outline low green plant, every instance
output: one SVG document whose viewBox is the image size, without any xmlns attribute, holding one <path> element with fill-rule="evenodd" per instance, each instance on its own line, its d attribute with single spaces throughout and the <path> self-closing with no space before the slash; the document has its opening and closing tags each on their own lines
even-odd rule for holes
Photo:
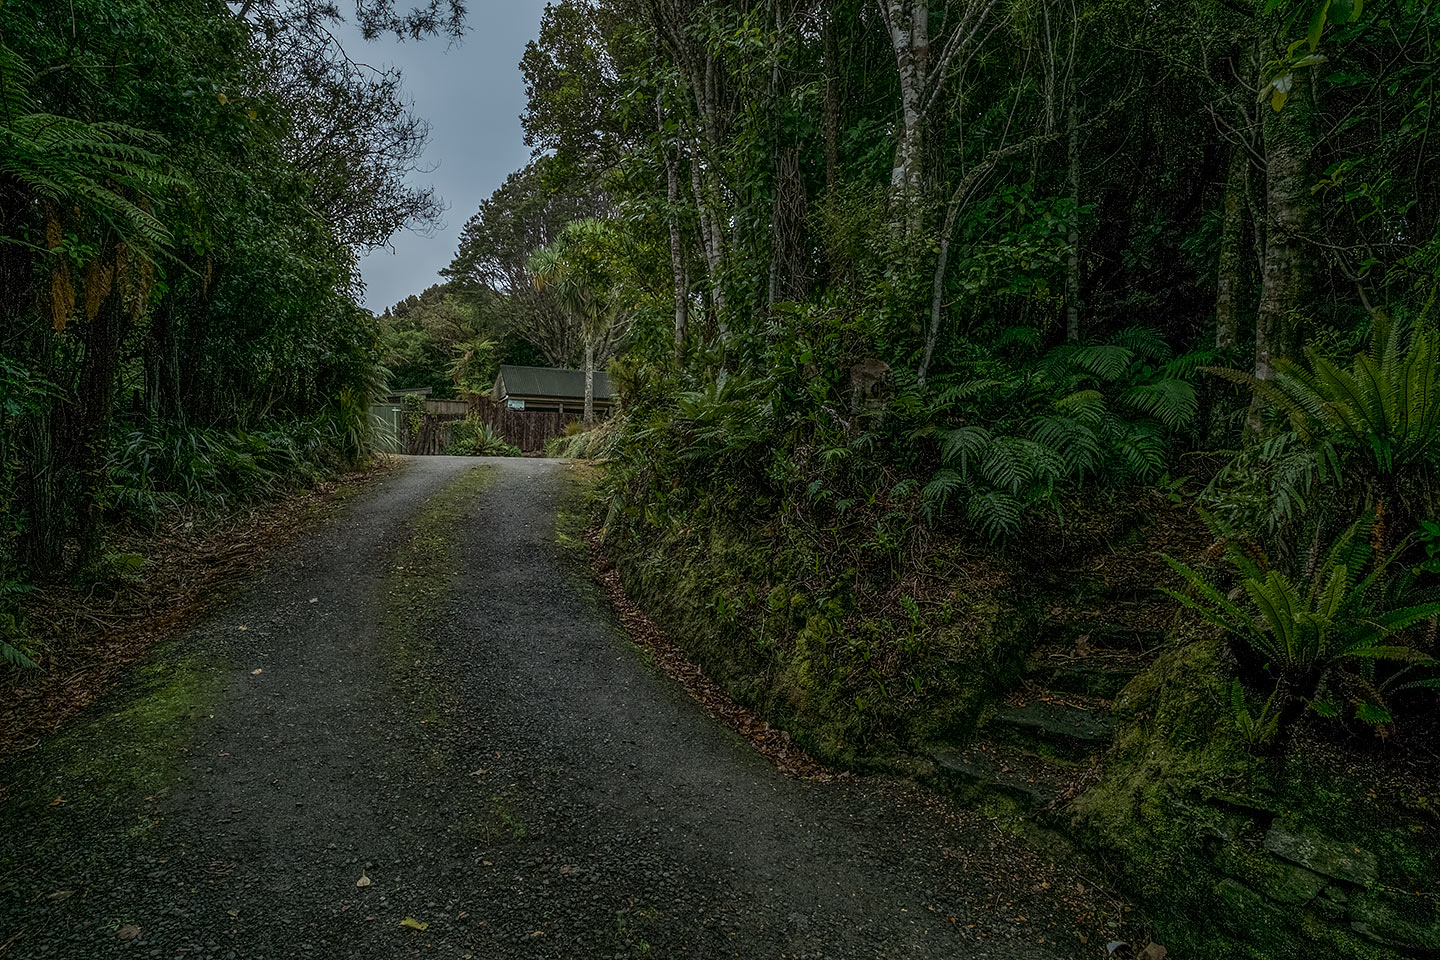
<svg viewBox="0 0 1440 960">
<path fill-rule="evenodd" d="M 1280 715 L 1277 706 L 1277 694 L 1273 693 L 1263 702 L 1257 714 L 1251 712 L 1244 686 L 1237 677 L 1232 680 L 1229 690 L 1229 704 L 1236 729 L 1247 746 L 1253 750 L 1262 748 L 1273 741 L 1279 730 Z"/>
<path fill-rule="evenodd" d="M 1145 328 L 1132 328 L 1101 344 L 1065 344 L 1015 367 L 985 360 L 977 377 L 953 378 L 938 390 L 930 414 L 943 422 L 961 420 L 962 425 L 936 430 L 941 464 L 922 491 L 926 508 L 933 517 L 955 499 L 963 499 L 966 518 L 994 541 L 1017 534 L 1026 511 L 1036 506 L 1057 506 L 1057 491 L 1093 478 L 1109 485 L 1154 481 L 1165 473 L 1168 437 L 1192 425 L 1199 407 L 1195 391 L 1187 379 L 1199 365 L 1199 355 L 1174 356 L 1160 336 Z M 1015 332 L 1000 341 L 1025 346 L 1030 339 Z"/>
<path fill-rule="evenodd" d="M 1343 692 L 1355 707 L 1357 718 L 1369 722 L 1388 722 L 1387 694 L 1420 686 L 1440 687 L 1436 659 L 1397 639 L 1410 628 L 1440 615 L 1440 603 L 1406 597 L 1411 579 L 1395 569 L 1396 552 L 1378 556 L 1359 534 L 1364 522 L 1353 523 L 1332 545 L 1323 561 L 1312 564 L 1304 576 L 1294 577 L 1272 567 L 1260 551 L 1209 515 L 1205 515 L 1224 543 L 1225 557 L 1239 578 L 1235 589 L 1228 590 L 1197 569 L 1166 555 L 1166 562 L 1182 577 L 1189 591 L 1165 588 L 1168 594 L 1227 635 L 1242 654 L 1257 662 L 1275 681 L 1274 708 L 1283 723 L 1309 704 L 1323 715 L 1334 716 L 1340 712 L 1329 697 Z M 1386 663 L 1398 668 L 1382 676 L 1376 667 Z"/>
<path fill-rule="evenodd" d="M 569 424 L 565 435 L 551 440 L 546 445 L 546 457 L 565 459 L 606 459 L 614 454 L 624 433 L 625 421 L 617 418 L 604 421 L 587 430 L 579 420 Z M 572 426 L 582 428 L 572 430 Z"/>
<path fill-rule="evenodd" d="M 520 448 L 507 442 L 491 425 L 477 418 L 469 417 L 451 424 L 450 439 L 443 451 L 446 455 L 461 456 L 484 456 L 517 457 L 522 455 Z"/>
<path fill-rule="evenodd" d="M 31 587 L 16 580 L 6 579 L 0 581 L 0 660 L 14 668 L 21 669 L 36 669 L 38 665 L 35 658 L 38 654 L 35 642 L 27 636 L 23 618 L 15 605 L 18 598 L 31 591 Z"/>
<path fill-rule="evenodd" d="M 1427 515 L 1435 505 L 1440 474 L 1440 333 L 1430 324 L 1387 320 L 1382 314 L 1374 323 L 1365 346 L 1345 367 L 1310 346 L 1303 361 L 1277 360 L 1274 380 L 1261 380 L 1243 370 L 1211 369 L 1214 374 L 1248 386 L 1258 398 L 1283 417 L 1289 429 L 1270 438 L 1256 454 L 1237 463 L 1238 472 L 1254 471 L 1261 479 L 1264 524 L 1272 530 L 1305 512 L 1321 486 L 1337 491 L 1351 512 L 1378 506 L 1402 519 Z"/>
<path fill-rule="evenodd" d="M 177 426 L 149 420 L 132 424 L 115 439 L 106 465 L 110 483 L 108 502 L 112 511 L 133 521 L 150 522 L 186 504 L 227 504 L 271 497 L 298 486 L 315 483 L 352 461 L 355 438 L 350 432 L 356 425 L 327 411 L 310 420 L 267 425 L 251 430 L 225 430 Z"/>
</svg>

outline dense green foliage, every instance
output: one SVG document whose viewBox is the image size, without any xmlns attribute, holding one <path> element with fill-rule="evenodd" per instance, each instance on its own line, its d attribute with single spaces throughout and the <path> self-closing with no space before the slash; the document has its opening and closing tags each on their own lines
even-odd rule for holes
<svg viewBox="0 0 1440 960">
<path fill-rule="evenodd" d="M 1236 669 L 1245 689 L 1262 697 L 1282 685 L 1286 723 L 1312 697 L 1329 716 L 1342 713 L 1317 692 L 1322 682 L 1367 686 L 1357 717 L 1391 719 L 1377 691 L 1434 675 L 1433 575 L 1415 533 L 1436 514 L 1435 301 L 1440 292 L 1440 151 L 1430 136 L 1440 15 L 1424 3 L 1356 4 L 1298 0 L 1230 4 L 952 0 L 730 3 L 725 0 L 566 0 L 551 6 L 521 65 L 530 86 L 526 133 L 545 158 L 496 193 L 451 269 L 503 300 L 553 290 L 558 301 L 543 312 L 587 343 L 610 324 L 604 304 L 624 304 L 626 324 L 613 370 L 627 413 L 614 444 L 612 527 L 642 544 L 671 528 L 800 525 L 834 545 L 816 559 L 833 576 L 903 577 L 936 533 L 1003 545 L 1149 486 L 1168 496 L 1200 487 L 1231 557 L 1266 557 L 1231 572 L 1182 567 L 1211 619 L 1234 624 Z M 1311 596 L 1310 630 L 1324 614 L 1360 623 L 1380 609 L 1418 611 L 1370 637 L 1306 639 L 1329 650 L 1278 658 L 1266 638 L 1289 627 L 1236 607 L 1228 592 L 1248 582 L 1257 601 Z M 604 269 L 582 284 L 556 283 L 588 268 L 560 263 L 569 236 L 605 236 Z M 503 221 L 535 250 L 527 277 L 481 226 L 502 211 L 529 211 Z M 608 202 L 567 228 L 542 216 L 596 195 Z M 878 547 L 884 573 L 831 560 L 859 544 Z M 1327 544 L 1370 539 L 1371 549 L 1325 566 Z M 1404 664 L 1359 660 L 1351 641 L 1374 651 L 1406 649 Z M 1407 708 L 1433 719 L 1435 698 L 1419 697 Z"/>
<path fill-rule="evenodd" d="M 71 5 L 19 0 L 0 6 L 0 518 L 0 575 L 6 583 L 41 582 L 86 571 L 103 555 L 106 526 L 121 520 L 147 521 L 184 504 L 233 500 L 274 492 L 367 458 L 371 446 L 368 402 L 383 383 L 380 330 L 357 303 L 356 257 L 405 225 L 438 215 L 431 193 L 403 183 L 425 142 L 425 125 L 407 113 L 395 74 L 362 68 L 337 47 L 326 28 L 337 12 L 275 3 L 246 3 L 242 11 L 215 0 L 79 0 Z M 379 28 L 433 28 L 382 3 L 372 8 Z M 0 602 L 11 639 L 21 631 L 8 603 Z"/>
</svg>

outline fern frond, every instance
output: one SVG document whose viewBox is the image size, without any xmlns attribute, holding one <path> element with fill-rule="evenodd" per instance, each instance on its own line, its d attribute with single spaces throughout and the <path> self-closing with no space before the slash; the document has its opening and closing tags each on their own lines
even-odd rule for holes
<svg viewBox="0 0 1440 960">
<path fill-rule="evenodd" d="M 1169 430 L 1177 430 L 1194 422 L 1198 414 L 1199 405 L 1196 393 L 1192 385 L 1180 379 L 1166 379 L 1135 386 L 1121 396 L 1122 402 L 1141 415 L 1153 417 L 1158 420 Z"/>
<path fill-rule="evenodd" d="M 1069 363 L 1074 367 L 1094 375 L 1105 381 L 1113 382 L 1121 378 L 1126 372 L 1135 358 L 1134 351 L 1116 345 L 1090 345 L 1077 348 L 1068 357 Z"/>
<path fill-rule="evenodd" d="M 1112 339 L 1113 344 L 1127 349 L 1136 356 L 1155 363 L 1170 359 L 1173 352 L 1162 334 L 1152 328 L 1143 326 L 1133 326 L 1120 331 Z"/>
<path fill-rule="evenodd" d="M 979 528 L 993 542 L 1019 533 L 1022 508 L 1020 503 L 1015 497 L 1000 491 L 988 491 L 972 495 L 967 502 L 967 518 Z"/>
</svg>

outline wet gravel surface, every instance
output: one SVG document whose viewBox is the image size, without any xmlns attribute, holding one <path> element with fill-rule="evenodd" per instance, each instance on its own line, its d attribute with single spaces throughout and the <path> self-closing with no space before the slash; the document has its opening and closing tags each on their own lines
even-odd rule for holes
<svg viewBox="0 0 1440 960">
<path fill-rule="evenodd" d="M 1120 930 L 1110 901 L 992 823 L 891 783 L 852 779 L 816 782 L 788 777 L 711 719 L 619 633 L 576 557 L 556 542 L 556 511 L 566 491 L 565 466 L 552 461 L 415 458 L 367 492 L 330 526 L 274 565 L 248 593 L 181 638 L 186 655 L 209 663 L 212 693 L 153 754 L 140 750 L 133 763 L 166 765 L 165 785 L 138 796 L 59 764 L 42 749 L 0 771 L 12 800 L 0 849 L 0 957 L 365 958 L 420 957 L 1065 958 L 1102 956 L 1106 937 Z M 426 504 L 477 469 L 493 480 L 464 499 L 463 517 L 445 526 L 448 573 L 423 603 L 398 588 L 394 567 Z M 134 692 L 120 689 L 87 718 L 98 754 L 123 729 Z M 54 829 L 65 798 L 109 789 L 116 793 Z"/>
</svg>

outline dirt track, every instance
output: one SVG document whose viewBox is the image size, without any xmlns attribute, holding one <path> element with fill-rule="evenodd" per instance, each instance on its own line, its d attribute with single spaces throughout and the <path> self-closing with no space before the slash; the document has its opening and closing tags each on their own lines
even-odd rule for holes
<svg viewBox="0 0 1440 960">
<path fill-rule="evenodd" d="M 788 778 L 704 713 L 620 634 L 575 557 L 556 542 L 556 511 L 568 487 L 562 463 L 480 459 L 414 458 L 359 499 L 336 522 L 276 563 L 244 596 L 150 657 L 119 690 L 49 743 L 0 769 L 6 830 L 0 841 L 0 958 L 23 957 L 562 957 L 1067 958 L 1102 956 L 1105 937 L 1120 929 L 1107 899 L 981 817 L 949 810 L 893 784 L 850 779 L 821 783 Z"/>
</svg>

